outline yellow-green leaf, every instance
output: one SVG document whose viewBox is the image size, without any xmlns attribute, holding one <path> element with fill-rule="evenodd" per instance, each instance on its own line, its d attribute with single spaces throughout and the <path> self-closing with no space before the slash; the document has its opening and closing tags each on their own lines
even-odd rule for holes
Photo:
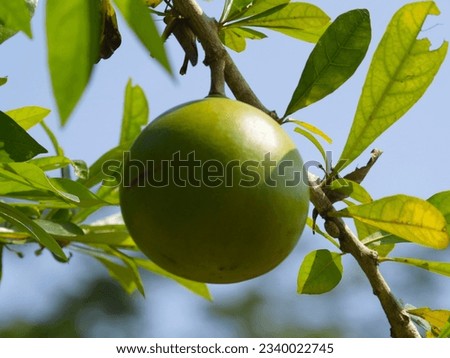
<svg viewBox="0 0 450 358">
<path fill-rule="evenodd" d="M 447 325 L 450 319 L 450 310 L 433 310 L 427 307 L 420 308 L 412 309 L 407 311 L 408 313 L 421 318 L 425 320 L 430 323 L 432 332 L 435 337 L 440 335 L 441 330 Z"/>
<path fill-rule="evenodd" d="M 450 191 L 446 191 L 435 194 L 426 201 L 430 202 L 433 205 L 438 209 L 439 209 L 444 216 L 447 222 L 447 232 L 450 233 Z"/>
<path fill-rule="evenodd" d="M 302 127 L 312 133 L 319 136 L 323 139 L 328 143 L 331 144 L 332 140 L 327 134 L 317 127 L 309 123 L 302 121 L 296 120 L 289 118 L 288 117 L 288 122 L 290 123 L 294 123 L 301 127 Z"/>
<path fill-rule="evenodd" d="M 392 257 L 384 258 L 383 261 L 388 261 L 401 263 L 414 266 L 434 273 L 450 277 L 450 263 L 446 262 L 438 262 L 419 259 L 412 258 Z"/>
<path fill-rule="evenodd" d="M 436 75 L 447 53 L 448 43 L 444 42 L 440 47 L 434 50 L 430 50 L 430 42 L 427 38 L 421 39 L 416 39 L 428 15 L 439 15 L 439 10 L 433 1 L 411 3 L 404 6 L 394 15 L 373 57 L 358 105 L 351 130 L 341 157 L 342 168 L 348 165 L 357 157 L 379 136 L 409 110 L 422 96 Z"/>
<path fill-rule="evenodd" d="M 317 139 L 309 132 L 299 127 L 296 127 L 294 130 L 295 132 L 300 134 L 302 135 L 310 141 L 319 151 L 322 156 L 322 158 L 324 161 L 324 163 L 327 163 L 327 156 L 325 151 L 323 147 Z"/>
<path fill-rule="evenodd" d="M 299 271 L 297 282 L 297 292 L 301 294 L 321 294 L 332 290 L 341 281 L 343 270 L 341 259 L 341 254 L 324 249 L 319 250 L 310 252 L 304 259 Z"/>
<path fill-rule="evenodd" d="M 25 2 L 24 0 L 4 0 L 0 2 L 0 43 L 8 38 L 4 32 L 13 31 L 23 31 L 28 37 L 32 37 L 31 25 L 30 24 L 31 16 L 34 11 L 37 1 L 32 2 L 30 1 Z M 33 12 L 29 11 L 27 4 L 27 2 L 33 3 Z"/>
<path fill-rule="evenodd" d="M 36 106 L 28 106 L 4 112 L 9 116 L 15 120 L 23 129 L 27 130 L 31 128 L 35 125 L 41 122 L 51 111 L 48 109 Z"/>
<path fill-rule="evenodd" d="M 145 0 L 114 0 L 114 2 L 127 23 L 140 41 L 154 58 L 171 74 L 171 69 L 160 34 L 159 34 L 152 17 L 146 6 Z"/>
<path fill-rule="evenodd" d="M 140 134 L 143 126 L 147 124 L 149 115 L 149 106 L 144 92 L 141 87 L 137 85 L 133 85 L 131 80 L 129 80 L 126 87 L 125 94 L 125 99 L 121 131 L 119 145 L 125 147 L 129 147 L 137 136 Z"/>
<path fill-rule="evenodd" d="M 224 27 L 219 31 L 219 36 L 223 44 L 233 50 L 237 52 L 242 52 L 246 47 L 246 39 L 251 39 L 255 40 L 262 39 L 267 37 L 266 35 L 258 31 L 252 29 L 240 27 Z"/>
<path fill-rule="evenodd" d="M 164 270 L 152 262 L 147 259 L 140 259 L 138 258 L 134 260 L 138 266 L 149 271 L 161 276 L 172 279 L 189 290 L 202 297 L 208 300 L 212 300 L 212 297 L 206 284 L 185 279 L 178 276 L 172 274 Z"/>
<path fill-rule="evenodd" d="M 351 206 L 337 213 L 343 216 L 348 216 L 377 228 L 391 233 L 411 242 L 437 249 L 442 249 L 447 247 L 449 242 L 449 236 L 446 229 L 446 222 L 441 212 L 432 205 L 426 201 L 418 198 L 405 195 L 396 195 L 377 200 L 367 204 Z"/>
<path fill-rule="evenodd" d="M 330 22 L 330 17 L 318 7 L 311 4 L 300 2 L 295 3 L 290 3 L 276 11 L 267 11 L 235 22 L 229 26 L 238 27 L 262 27 L 283 33 L 287 35 L 301 40 L 316 43 L 326 29 Z"/>
<path fill-rule="evenodd" d="M 64 252 L 56 240 L 37 224 L 16 208 L 12 206 L 5 203 L 0 202 L 0 217 L 2 217 L 7 221 L 14 225 L 21 230 L 28 232 L 36 241 L 50 250 L 54 254 L 62 260 L 67 261 L 68 259 Z"/>
</svg>

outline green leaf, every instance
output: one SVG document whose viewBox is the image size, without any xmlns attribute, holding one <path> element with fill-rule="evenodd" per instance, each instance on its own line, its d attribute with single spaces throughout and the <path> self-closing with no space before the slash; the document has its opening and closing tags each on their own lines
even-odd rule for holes
<svg viewBox="0 0 450 358">
<path fill-rule="evenodd" d="M 219 22 L 222 23 L 241 17 L 252 3 L 252 0 L 226 0 L 225 2 L 223 11 Z"/>
<path fill-rule="evenodd" d="M 447 232 L 450 233 L 450 191 L 446 191 L 435 194 L 427 200 L 427 201 L 437 208 L 437 209 L 441 211 L 441 212 L 445 218 L 447 223 Z"/>
<path fill-rule="evenodd" d="M 27 130 L 31 128 L 35 125 L 41 122 L 51 111 L 45 108 L 34 106 L 28 106 L 5 112 L 11 118 L 25 130 Z"/>
<path fill-rule="evenodd" d="M 239 53 L 240 52 L 244 51 L 246 47 L 246 42 L 244 37 L 240 35 L 238 30 L 237 28 L 233 28 L 225 27 L 227 28 L 222 28 L 219 33 L 219 37 L 222 43 L 229 48 Z"/>
<path fill-rule="evenodd" d="M 439 338 L 450 338 L 450 319 L 442 328 L 440 333 L 438 337 Z"/>
<path fill-rule="evenodd" d="M 47 248 L 54 254 L 61 259 L 65 261 L 68 260 L 65 254 L 59 245 L 52 236 L 51 236 L 37 224 L 30 219 L 19 210 L 10 205 L 0 202 L 0 216 L 17 227 L 18 228 L 27 232 L 39 243 Z"/>
<path fill-rule="evenodd" d="M 1 282 L 3 271 L 3 244 L 0 243 L 0 282 Z"/>
<path fill-rule="evenodd" d="M 6 1 L 0 1 L 0 25 L 3 25 L 0 29 L 0 44 L 6 39 L 2 33 L 5 29 L 19 31 L 23 31 L 30 39 L 32 36 L 31 25 L 30 23 L 31 19 L 31 15 L 24 0 L 10 0 Z"/>
<path fill-rule="evenodd" d="M 271 10 L 280 10 L 290 2 L 290 0 L 253 0 L 249 6 L 248 6 L 243 14 L 244 17 L 249 17 L 265 13 Z"/>
<path fill-rule="evenodd" d="M 116 171 L 112 172 L 107 168 L 109 165 L 112 166 L 118 170 L 122 162 L 124 153 L 124 149 L 120 147 L 116 147 L 111 149 L 105 153 L 90 166 L 89 171 L 89 177 L 85 180 L 80 180 L 86 187 L 91 187 L 99 183 L 103 180 L 111 180 L 111 178 Z"/>
<path fill-rule="evenodd" d="M 40 219 L 32 220 L 48 233 L 53 236 L 67 238 L 72 238 L 84 234 L 81 228 L 71 222 L 59 223 L 48 220 Z"/>
<path fill-rule="evenodd" d="M 300 40 L 316 43 L 329 24 L 330 19 L 326 13 L 316 6 L 311 4 L 298 2 L 300 3 L 290 3 L 285 6 L 277 7 L 263 13 L 241 20 L 235 22 L 229 25 L 231 27 L 261 27 L 277 31 Z"/>
<path fill-rule="evenodd" d="M 317 139 L 309 132 L 300 128 L 301 127 L 297 127 L 293 130 L 296 132 L 302 135 L 310 141 L 319 151 L 322 156 L 322 158 L 324 161 L 324 163 L 327 163 L 327 156 L 325 151 L 323 147 Z"/>
<path fill-rule="evenodd" d="M 427 307 L 423 307 L 421 308 L 411 309 L 406 311 L 410 314 L 421 318 L 425 320 L 430 323 L 432 332 L 434 336 L 439 336 L 441 333 L 443 328 L 447 326 L 450 319 L 450 310 L 433 310 Z"/>
<path fill-rule="evenodd" d="M 447 247 L 449 242 L 449 236 L 446 230 L 446 222 L 441 212 L 428 202 L 421 199 L 404 195 L 396 195 L 376 200 L 371 203 L 355 206 L 351 206 L 338 212 L 342 216 L 348 216 L 377 228 L 391 233 L 411 242 L 437 249 L 442 249 Z"/>
<path fill-rule="evenodd" d="M 0 77 L 0 86 L 2 86 L 7 83 L 8 79 L 7 77 Z"/>
<path fill-rule="evenodd" d="M 22 184 L 27 185 L 38 190 L 49 191 L 62 198 L 65 200 L 79 204 L 81 200 L 76 196 L 63 191 L 56 186 L 57 179 L 51 179 L 47 177 L 44 171 L 35 165 L 28 163 L 8 163 L 5 167 L 6 171 L 0 167 L 0 175 L 7 179 L 14 180 Z"/>
<path fill-rule="evenodd" d="M 297 292 L 300 294 L 320 294 L 331 291 L 335 287 L 336 287 L 342 278 L 343 268 L 341 260 L 341 254 L 324 249 L 320 250 L 312 251 L 305 257 L 299 271 L 297 282 Z"/>
<path fill-rule="evenodd" d="M 299 126 L 302 127 L 312 133 L 319 136 L 323 139 L 328 143 L 330 144 L 332 143 L 332 139 L 325 133 L 317 127 L 312 125 L 312 124 L 302 121 L 296 120 L 289 118 L 287 122 L 294 123 Z"/>
<path fill-rule="evenodd" d="M 138 291 L 145 297 L 145 292 L 143 284 L 136 260 L 133 258 L 125 254 L 118 250 L 112 248 L 111 253 L 115 255 L 122 260 L 129 269 L 130 270 L 130 274 L 132 277 Z"/>
<path fill-rule="evenodd" d="M 107 269 L 111 277 L 113 277 L 122 287 L 125 291 L 129 294 L 133 293 L 138 287 L 136 280 L 135 274 L 131 268 L 127 265 L 119 264 L 103 257 L 96 257 Z"/>
<path fill-rule="evenodd" d="M 231 27 L 224 27 L 219 31 L 219 36 L 223 44 L 233 50 L 237 52 L 241 52 L 245 50 L 246 46 L 246 38 L 255 40 L 262 39 L 267 37 L 266 35 L 258 31 L 252 29 L 241 27 L 237 28 Z"/>
<path fill-rule="evenodd" d="M 430 42 L 427 38 L 417 40 L 417 38 L 428 15 L 438 15 L 439 11 L 434 2 L 429 1 L 411 3 L 404 6 L 394 15 L 373 57 L 358 105 L 352 127 L 340 160 L 343 164 L 340 169 L 348 165 L 366 149 L 371 143 L 400 118 L 421 98 L 437 73 L 447 53 L 448 43 L 444 42 L 442 46 L 435 50 L 430 50 Z"/>
<path fill-rule="evenodd" d="M 130 27 L 149 52 L 169 73 L 171 73 L 171 69 L 164 47 L 161 37 L 158 32 L 150 13 L 147 8 L 143 0 L 114 0 L 114 1 L 122 15 Z"/>
<path fill-rule="evenodd" d="M 332 237 L 326 232 L 321 230 L 319 226 L 314 222 L 312 218 L 308 217 L 306 223 L 307 226 L 314 230 L 314 234 L 316 233 L 322 236 L 337 248 L 339 249 L 340 247 L 336 240 Z"/>
<path fill-rule="evenodd" d="M 26 161 L 41 153 L 45 153 L 48 151 L 31 137 L 25 130 L 6 114 L 0 111 L 0 162 L 21 161 Z"/>
<path fill-rule="evenodd" d="M 295 90 L 291 100 L 286 110 L 285 117 L 323 98 L 333 92 L 349 79 L 357 69 L 364 58 L 370 43 L 371 37 L 371 29 L 369 11 L 357 9 L 345 13 L 337 17 L 335 21 L 331 24 L 320 38 L 308 59 L 298 84 Z"/>
<path fill-rule="evenodd" d="M 342 193 L 351 198 L 359 202 L 364 204 L 372 202 L 373 200 L 369 193 L 362 186 L 356 182 L 347 179 L 341 178 L 333 181 L 330 185 L 330 189 L 335 190 Z"/>
<path fill-rule="evenodd" d="M 105 206 L 110 204 L 108 203 L 98 197 L 82 184 L 78 182 L 69 179 L 63 178 L 51 178 L 50 181 L 51 185 L 55 188 L 61 193 L 64 193 L 64 197 L 71 196 L 69 197 L 77 198 L 76 202 L 77 206 L 81 208 L 85 207 L 89 207 L 97 205 Z"/>
<path fill-rule="evenodd" d="M 126 87 L 125 94 L 125 100 L 119 145 L 125 147 L 129 147 L 137 136 L 141 133 L 142 127 L 147 124 L 149 116 L 149 106 L 144 92 L 140 86 L 133 86 L 131 80 L 129 80 Z"/>
<path fill-rule="evenodd" d="M 401 242 L 408 242 L 404 240 L 399 238 L 397 239 L 401 241 L 395 240 L 398 238 L 393 235 L 385 232 L 380 231 L 376 228 L 361 222 L 357 220 L 354 220 L 358 235 L 362 243 L 371 249 L 376 251 L 380 257 L 386 257 L 395 247 L 396 243 Z"/>
<path fill-rule="evenodd" d="M 117 247 L 136 248 L 136 244 L 134 242 L 131 238 L 125 226 L 126 225 L 83 225 L 82 228 L 85 234 L 70 238 L 70 241 L 75 241 L 87 244 L 100 244 L 112 246 Z"/>
<path fill-rule="evenodd" d="M 384 258 L 383 261 L 387 261 L 401 263 L 414 266 L 434 273 L 450 277 L 450 263 L 444 262 L 438 262 L 419 259 L 412 258 L 394 257 L 390 257 L 388 258 Z"/>
<path fill-rule="evenodd" d="M 94 63 L 96 62 L 99 54 L 100 34 L 100 1 L 73 0 L 69 1 L 47 0 L 46 23 L 48 54 L 48 61 L 54 95 L 61 119 L 61 124 L 64 125 L 81 97 L 90 79 Z"/>
<path fill-rule="evenodd" d="M 283 5 L 287 5 L 291 0 L 226 0 L 224 8 L 221 18 L 219 22 L 222 24 L 228 22 L 240 19 L 245 18 L 264 13 L 275 8 L 281 9 Z"/>
<path fill-rule="evenodd" d="M 207 285 L 203 283 L 192 281 L 176 276 L 162 269 L 158 266 L 152 262 L 146 259 L 142 259 L 136 258 L 135 261 L 138 266 L 156 274 L 164 277 L 169 278 L 175 281 L 192 292 L 208 300 L 212 300 L 212 297 L 210 293 Z"/>
<path fill-rule="evenodd" d="M 46 124 L 43 120 L 42 122 L 40 122 L 41 127 L 42 127 L 50 140 L 53 146 L 55 151 L 58 156 L 64 156 L 64 151 L 60 145 L 56 136 L 53 132 Z"/>
</svg>

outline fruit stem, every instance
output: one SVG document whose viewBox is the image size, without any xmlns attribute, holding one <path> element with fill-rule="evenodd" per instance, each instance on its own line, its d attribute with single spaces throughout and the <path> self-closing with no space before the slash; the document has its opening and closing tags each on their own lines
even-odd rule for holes
<svg viewBox="0 0 450 358">
<path fill-rule="evenodd" d="M 225 76 L 224 72 L 225 68 L 225 61 L 221 58 L 217 58 L 208 63 L 211 71 L 211 85 L 209 95 L 218 95 L 225 96 Z"/>
</svg>

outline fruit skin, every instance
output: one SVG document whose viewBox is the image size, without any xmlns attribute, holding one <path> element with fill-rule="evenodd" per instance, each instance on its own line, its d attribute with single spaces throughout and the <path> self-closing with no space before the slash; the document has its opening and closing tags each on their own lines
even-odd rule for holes
<svg viewBox="0 0 450 358">
<path fill-rule="evenodd" d="M 259 110 L 241 102 L 221 97 L 210 97 L 184 104 L 165 112 L 147 126 L 132 145 L 129 158 L 124 162 L 123 182 L 119 192 L 123 217 L 132 237 L 142 252 L 162 268 L 179 276 L 196 281 L 212 283 L 231 283 L 250 279 L 268 272 L 282 262 L 295 246 L 304 228 L 309 206 L 309 190 L 303 179 L 296 185 L 286 185 L 286 179 L 292 179 L 294 174 L 304 175 L 303 163 L 295 144 L 274 120 Z M 212 181 L 199 166 L 189 174 L 185 167 L 184 177 L 186 183 L 185 187 L 174 185 L 174 181 L 180 178 L 169 175 L 170 185 L 163 187 L 156 187 L 143 182 L 153 176 L 161 180 L 161 173 L 165 173 L 163 160 L 169 161 L 177 151 L 182 159 L 187 159 L 189 153 L 195 153 L 195 159 L 204 163 L 209 160 L 217 160 L 223 163 L 222 181 Z M 260 177 L 257 185 L 241 185 L 251 181 L 244 169 L 234 168 L 233 175 L 226 176 L 227 170 L 226 164 L 234 160 L 256 164 L 250 169 Z M 266 152 L 279 165 L 281 161 L 292 161 L 292 165 L 283 169 L 285 175 L 280 175 L 280 167 L 273 168 L 269 176 L 262 164 Z M 147 172 L 138 171 L 138 160 L 155 164 L 147 167 Z M 195 178 L 202 178 L 201 185 L 191 180 L 193 172 Z"/>
</svg>

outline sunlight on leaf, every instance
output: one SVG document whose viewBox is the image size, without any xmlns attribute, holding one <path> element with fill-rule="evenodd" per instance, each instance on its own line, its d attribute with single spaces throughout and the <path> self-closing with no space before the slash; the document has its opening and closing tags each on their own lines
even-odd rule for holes
<svg viewBox="0 0 450 358">
<path fill-rule="evenodd" d="M 447 232 L 450 233 L 450 191 L 446 191 L 435 194 L 427 200 L 427 201 L 437 208 L 437 209 L 441 211 L 441 212 L 445 218 L 447 223 Z"/>
<path fill-rule="evenodd" d="M 393 17 L 373 57 L 358 105 L 351 130 L 341 158 L 348 160 L 338 169 L 341 169 L 349 164 L 365 150 L 371 143 L 400 118 L 420 99 L 433 80 L 445 58 L 449 44 L 445 41 L 440 47 L 434 50 L 430 50 L 430 42 L 427 38 L 417 40 L 417 38 L 428 15 L 438 15 L 439 11 L 434 2 L 429 1 L 406 4 Z"/>
<path fill-rule="evenodd" d="M 129 234 L 125 225 L 83 225 L 80 227 L 84 230 L 84 234 L 71 238 L 70 240 L 82 243 L 89 244 L 98 244 L 109 245 L 117 247 L 123 247 L 131 249 L 137 248 L 134 242 L 131 238 Z"/>
<path fill-rule="evenodd" d="M 30 219 L 20 211 L 12 206 L 5 203 L 0 202 L 0 216 L 18 228 L 27 232 L 39 243 L 46 247 L 54 254 L 62 260 L 67 261 L 68 259 L 63 251 L 60 246 L 52 236 L 51 236 L 37 224 Z"/>
<path fill-rule="evenodd" d="M 267 37 L 266 35 L 258 31 L 249 28 L 241 27 L 238 28 L 228 27 L 220 29 L 219 36 L 223 44 L 233 50 L 237 52 L 241 52 L 245 50 L 246 46 L 246 39 L 259 40 Z"/>
<path fill-rule="evenodd" d="M 294 123 L 299 126 L 302 127 L 312 133 L 319 136 L 323 139 L 328 143 L 330 144 L 332 143 L 332 139 L 325 133 L 317 127 L 309 123 L 302 121 L 296 120 L 289 118 L 288 117 L 287 122 L 292 123 Z"/>
<path fill-rule="evenodd" d="M 327 156 L 325 151 L 323 147 L 317 139 L 309 132 L 299 127 L 296 127 L 294 130 L 295 132 L 300 134 L 309 140 L 319 151 L 321 155 L 324 162 L 325 163 L 327 163 Z"/>
<path fill-rule="evenodd" d="M 122 125 L 119 144 L 120 146 L 129 147 L 137 136 L 141 133 L 142 127 L 147 124 L 149 116 L 149 106 L 144 92 L 140 86 L 133 86 L 132 81 L 129 80 L 126 87 L 125 94 L 125 101 L 123 114 Z"/>
<path fill-rule="evenodd" d="M 79 204 L 80 200 L 77 196 L 64 191 L 59 188 L 55 185 L 57 179 L 51 179 L 46 175 L 44 171 L 35 165 L 28 163 L 10 163 L 5 166 L 6 171 L 2 169 L 0 175 L 16 181 L 29 186 L 38 190 L 49 191 L 64 199 L 74 203 Z"/>
<path fill-rule="evenodd" d="M 64 125 L 81 97 L 90 79 L 93 66 L 97 60 L 99 52 L 100 34 L 100 1 L 74 0 L 69 1 L 47 0 L 46 23 L 48 54 L 48 61 L 54 95 L 61 119 L 61 124 Z"/>
<path fill-rule="evenodd" d="M 171 69 L 164 47 L 161 37 L 155 25 L 154 21 L 143 0 L 113 0 L 122 15 L 132 30 L 136 35 L 140 41 L 154 58 L 161 64 L 168 73 L 171 73 Z"/>
<path fill-rule="evenodd" d="M 364 204 L 369 203 L 373 201 L 372 197 L 370 195 L 364 187 L 357 183 L 347 179 L 341 178 L 333 181 L 330 185 L 330 189 L 337 191 L 341 193 L 346 194 L 346 196 L 351 198 L 359 202 Z"/>
<path fill-rule="evenodd" d="M 329 24 L 330 20 L 329 16 L 316 6 L 311 4 L 298 2 L 299 3 L 290 3 L 285 6 L 271 10 L 231 23 L 229 27 L 261 27 L 277 31 L 297 39 L 314 43 L 317 42 L 320 37 L 326 29 Z"/>
<path fill-rule="evenodd" d="M 59 222 L 55 222 L 50 220 L 38 219 L 32 220 L 48 233 L 52 235 L 57 237 L 72 238 L 78 235 L 83 235 L 82 229 L 76 225 L 70 222 L 61 223 Z"/>
<path fill-rule="evenodd" d="M 172 274 L 162 269 L 158 266 L 152 262 L 146 259 L 140 259 L 136 258 L 135 261 L 139 267 L 143 268 L 149 271 L 164 277 L 172 279 L 192 292 L 208 300 L 212 300 L 212 297 L 206 284 L 185 279 Z"/>
<path fill-rule="evenodd" d="M 4 112 L 9 116 L 16 121 L 16 123 L 20 125 L 23 129 L 27 130 L 31 128 L 35 125 L 41 122 L 44 118 L 48 116 L 51 111 L 48 109 L 36 106 L 28 106 Z"/>
<path fill-rule="evenodd" d="M 299 270 L 297 282 L 297 292 L 300 294 L 321 294 L 330 291 L 338 285 L 342 277 L 343 269 L 341 259 L 341 254 L 328 251 L 330 250 L 320 249 L 322 250 L 313 251 L 306 255 Z"/>
<path fill-rule="evenodd" d="M 347 12 L 337 17 L 335 21 L 331 24 L 320 38 L 308 59 L 296 89 L 286 110 L 285 117 L 327 96 L 338 88 L 352 76 L 364 58 L 371 40 L 371 29 L 369 11 L 360 9 Z"/>
<path fill-rule="evenodd" d="M 446 230 L 446 222 L 441 212 L 432 205 L 426 201 L 421 199 L 404 195 L 396 195 L 377 200 L 367 204 L 351 206 L 338 212 L 338 215 L 351 217 L 372 226 L 391 233 L 411 242 L 436 249 L 443 249 L 447 247 L 449 242 L 449 236 Z"/>
</svg>

